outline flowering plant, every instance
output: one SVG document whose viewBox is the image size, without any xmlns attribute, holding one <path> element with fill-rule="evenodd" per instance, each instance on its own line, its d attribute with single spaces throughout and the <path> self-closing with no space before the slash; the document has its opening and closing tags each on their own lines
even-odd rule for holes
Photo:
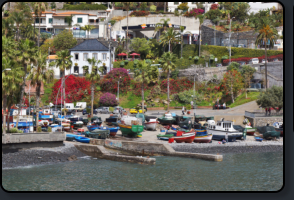
<svg viewBox="0 0 294 200">
<path fill-rule="evenodd" d="M 116 98 L 117 97 L 113 94 L 107 92 L 107 93 L 102 94 L 99 100 L 99 104 L 102 106 L 116 106 L 118 104 Z"/>
<path fill-rule="evenodd" d="M 130 13 L 129 16 L 137 16 L 135 17 L 144 16 L 148 16 L 150 13 L 147 11 L 134 11 Z"/>
<path fill-rule="evenodd" d="M 183 15 L 186 17 L 195 17 L 196 16 L 204 13 L 204 10 L 199 8 L 195 8 L 193 9 L 194 10 L 188 11 Z"/>
</svg>

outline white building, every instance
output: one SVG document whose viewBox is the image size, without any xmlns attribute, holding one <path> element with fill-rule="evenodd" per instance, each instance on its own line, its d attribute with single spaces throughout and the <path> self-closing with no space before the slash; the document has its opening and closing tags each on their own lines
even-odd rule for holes
<svg viewBox="0 0 294 200">
<path fill-rule="evenodd" d="M 62 72 L 61 72 L 59 67 L 53 66 L 55 67 L 49 68 L 51 69 L 54 71 L 54 79 L 58 79 L 62 78 L 63 75 Z M 47 58 L 47 66 L 49 67 L 49 63 L 50 63 L 57 60 L 58 56 L 56 55 L 49 55 Z M 71 71 L 69 70 L 65 70 L 65 75 L 68 75 L 72 73 L 70 73 Z"/>
<path fill-rule="evenodd" d="M 110 61 L 110 54 L 109 47 L 105 46 L 96 39 L 89 39 L 76 46 L 71 49 L 69 49 L 70 51 L 70 55 L 72 56 L 71 60 L 73 64 L 70 70 L 70 73 L 73 74 L 80 76 L 83 76 L 83 66 L 88 66 L 89 68 L 89 72 L 91 72 L 92 68 L 90 64 L 88 63 L 87 59 L 90 58 L 96 58 L 96 60 L 101 60 L 101 64 L 97 66 L 100 67 L 105 63 L 106 69 L 108 73 L 112 67 L 111 68 L 111 60 L 113 61 L 114 61 L 114 51 L 111 51 L 111 59 Z"/>
<path fill-rule="evenodd" d="M 97 11 L 97 15 L 93 14 L 72 11 L 68 12 L 57 13 L 53 11 L 46 11 L 41 14 L 40 21 L 37 17 L 35 23 L 36 28 L 40 27 L 41 31 L 47 31 L 55 35 L 61 32 L 61 31 L 70 29 L 74 31 L 73 32 L 74 37 L 79 37 L 83 38 L 88 37 L 88 33 L 85 32 L 87 31 L 80 30 L 80 27 L 82 27 L 86 25 L 92 25 L 96 27 L 94 29 L 90 31 L 89 36 L 91 38 L 98 38 L 99 30 L 99 23 L 101 18 L 106 18 L 106 14 L 102 17 L 100 15 Z M 72 21 L 73 19 L 72 26 L 73 27 L 69 27 L 67 22 L 65 22 L 65 17 L 70 16 L 72 15 L 73 16 Z M 35 16 L 33 12 L 33 17 Z"/>
<path fill-rule="evenodd" d="M 189 8 L 189 10 L 196 8 L 197 8 L 197 7 L 196 3 L 198 2 L 168 2 L 168 11 L 174 12 L 181 3 L 188 3 L 187 5 Z M 219 2 L 202 2 L 205 4 L 203 4 L 205 12 L 209 11 L 212 4 L 217 3 Z"/>
<path fill-rule="evenodd" d="M 276 2 L 248 2 L 250 6 L 250 10 L 249 13 L 252 13 L 250 12 L 256 13 L 260 11 L 260 10 L 273 9 L 271 8 L 279 9 L 283 9 L 281 5 L 282 4 L 280 4 Z"/>
</svg>

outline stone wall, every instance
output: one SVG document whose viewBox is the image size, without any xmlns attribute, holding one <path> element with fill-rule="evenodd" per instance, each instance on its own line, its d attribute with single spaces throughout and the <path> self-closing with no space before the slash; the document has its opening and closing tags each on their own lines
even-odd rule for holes
<svg viewBox="0 0 294 200">
<path fill-rule="evenodd" d="M 257 117 L 253 118 L 245 116 L 247 117 L 250 122 L 252 126 L 253 127 L 262 126 L 266 126 L 268 123 L 271 127 L 274 122 L 283 122 L 283 117 Z"/>
<path fill-rule="evenodd" d="M 202 67 L 199 65 L 191 65 L 191 67 L 187 69 L 181 70 L 179 70 L 179 77 L 186 77 L 191 80 L 194 80 L 194 76 L 196 75 L 196 81 L 203 81 L 208 80 L 215 76 L 216 74 L 217 79 L 222 79 L 224 73 L 226 73 L 227 69 L 227 67 L 214 67 L 206 68 Z"/>
</svg>

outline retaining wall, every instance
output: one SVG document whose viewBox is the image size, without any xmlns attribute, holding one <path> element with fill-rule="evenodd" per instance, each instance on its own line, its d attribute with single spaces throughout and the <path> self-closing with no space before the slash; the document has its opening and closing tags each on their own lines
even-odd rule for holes
<svg viewBox="0 0 294 200">
<path fill-rule="evenodd" d="M 274 122 L 283 122 L 283 117 L 257 117 L 253 118 L 251 117 L 245 117 L 248 118 L 248 119 L 252 125 L 252 127 L 262 126 L 266 126 L 268 123 L 271 127 Z"/>
</svg>

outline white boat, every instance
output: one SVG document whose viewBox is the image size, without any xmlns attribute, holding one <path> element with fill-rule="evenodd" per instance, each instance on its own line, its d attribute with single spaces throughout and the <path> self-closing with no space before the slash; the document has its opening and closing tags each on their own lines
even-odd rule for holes
<svg viewBox="0 0 294 200">
<path fill-rule="evenodd" d="M 121 123 L 127 125 L 133 125 L 132 122 L 133 121 L 137 121 L 138 125 L 142 125 L 142 120 L 139 120 L 139 119 L 135 117 L 131 117 L 127 115 L 124 115 L 121 119 Z"/>
<path fill-rule="evenodd" d="M 231 121 L 224 121 L 224 119 L 221 120 L 223 121 L 218 121 L 216 124 L 214 120 L 208 120 L 207 123 L 207 131 L 208 133 L 213 135 L 212 139 L 215 140 L 221 140 L 225 139 L 226 133 L 228 133 L 228 140 L 231 141 L 235 141 L 237 137 L 238 138 L 241 138 L 243 135 L 243 133 L 238 131 L 233 128 L 233 122 Z"/>
<path fill-rule="evenodd" d="M 39 126 L 48 126 L 49 125 L 49 121 L 47 120 L 39 120 Z"/>
<path fill-rule="evenodd" d="M 283 124 L 283 122 L 275 122 L 274 124 L 273 122 L 273 127 L 276 128 L 281 128 L 281 127 Z"/>
<path fill-rule="evenodd" d="M 149 122 L 145 122 L 145 126 L 147 130 L 151 130 L 155 131 L 158 123 L 160 123 L 155 119 L 150 119 Z"/>
</svg>

